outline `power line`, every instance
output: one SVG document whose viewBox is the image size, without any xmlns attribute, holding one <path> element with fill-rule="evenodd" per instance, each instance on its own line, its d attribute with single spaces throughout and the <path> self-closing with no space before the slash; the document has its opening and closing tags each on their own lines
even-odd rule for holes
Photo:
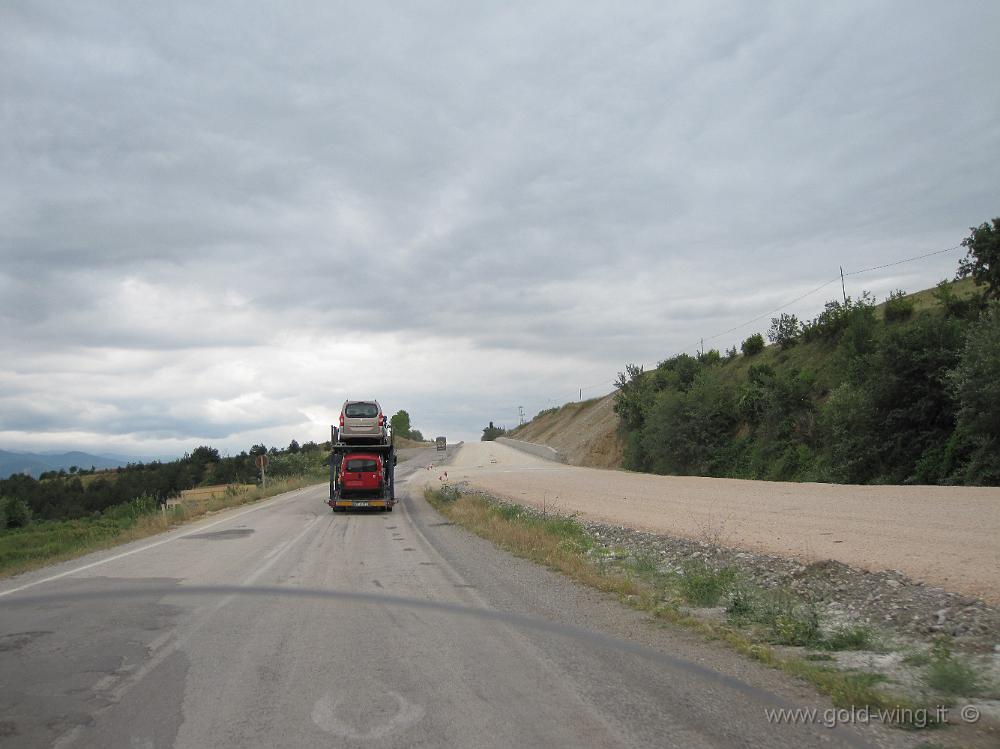
<svg viewBox="0 0 1000 749">
<path fill-rule="evenodd" d="M 855 275 L 898 265 L 953 251 L 964 246 L 960 244 L 951 247 L 931 252 L 921 255 L 881 265 L 845 273 L 845 276 Z"/>
<path fill-rule="evenodd" d="M 839 275 L 823 283 L 811 290 L 791 300 L 768 312 L 764 313 L 724 331 L 706 337 L 702 340 L 712 340 L 736 331 L 748 325 L 766 318 L 818 292 L 841 278 Z M 903 264 L 950 252 L 964 246 L 960 244 L 954 246 L 938 250 L 880 265 L 843 273 L 843 276 L 852 276 Z"/>
<path fill-rule="evenodd" d="M 735 331 L 752 323 L 767 317 L 810 296 L 838 280 L 841 276 L 837 276 L 823 283 L 819 286 L 769 312 L 765 313 L 722 332 L 705 338 L 711 340 Z M 844 276 L 852 276 L 899 265 L 923 259 L 956 250 L 964 246 L 960 244 L 954 246 L 880 265 L 843 273 Z"/>
<path fill-rule="evenodd" d="M 792 300 L 783 304 L 775 309 L 765 313 L 722 332 L 708 337 L 707 340 L 712 340 L 732 332 L 752 323 L 758 321 L 784 309 L 806 298 L 838 280 L 839 276 L 825 282 L 819 286 Z"/>
</svg>

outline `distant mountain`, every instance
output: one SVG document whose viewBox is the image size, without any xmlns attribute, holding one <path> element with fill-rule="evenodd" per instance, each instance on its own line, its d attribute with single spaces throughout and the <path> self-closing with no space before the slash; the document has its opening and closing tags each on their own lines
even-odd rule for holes
<svg viewBox="0 0 1000 749">
<path fill-rule="evenodd" d="M 113 458 L 76 451 L 54 454 L 23 453 L 0 450 L 0 480 L 16 473 L 27 473 L 37 478 L 41 473 L 53 470 L 68 469 L 73 466 L 85 469 L 93 467 L 100 469 L 113 468 L 125 465 L 136 460 L 122 457 Z"/>
</svg>

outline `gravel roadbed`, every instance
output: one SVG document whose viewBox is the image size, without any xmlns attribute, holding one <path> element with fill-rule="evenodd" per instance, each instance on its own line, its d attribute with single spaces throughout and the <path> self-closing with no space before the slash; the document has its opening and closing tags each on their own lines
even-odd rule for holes
<svg viewBox="0 0 1000 749">
<path fill-rule="evenodd" d="M 979 599 L 922 584 L 896 571 L 868 571 L 830 560 L 804 564 L 794 559 L 731 548 L 712 543 L 647 532 L 576 518 L 611 555 L 625 556 L 652 555 L 660 558 L 660 571 L 683 573 L 684 566 L 698 561 L 716 570 L 726 567 L 736 568 L 744 580 L 766 589 L 788 591 L 804 601 L 815 605 L 828 621 L 865 624 L 882 633 L 927 642 L 947 635 L 956 648 L 969 652 L 984 653 L 1000 652 L 1000 610 Z M 457 487 L 495 503 L 514 504 L 508 500 L 459 483 Z M 534 507 L 518 504 L 526 512 L 540 517 L 546 514 Z M 547 514 L 569 515 L 573 513 L 556 512 Z"/>
</svg>

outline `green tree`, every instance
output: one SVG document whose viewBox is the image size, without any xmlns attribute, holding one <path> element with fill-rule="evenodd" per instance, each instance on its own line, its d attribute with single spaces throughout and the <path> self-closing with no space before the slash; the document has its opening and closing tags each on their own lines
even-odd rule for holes
<svg viewBox="0 0 1000 749">
<path fill-rule="evenodd" d="M 395 435 L 406 438 L 410 438 L 411 434 L 411 424 L 410 417 L 407 411 L 400 410 L 390 418 L 390 424 Z"/>
<path fill-rule="evenodd" d="M 220 455 L 217 449 L 207 446 L 200 446 L 191 452 L 190 459 L 194 462 L 199 464 L 214 463 L 220 462 Z"/>
<path fill-rule="evenodd" d="M 960 277 L 971 276 L 977 285 L 986 286 L 985 296 L 995 299 L 1000 299 L 1000 217 L 992 219 L 992 225 L 986 221 L 978 227 L 970 227 L 970 235 L 963 240 L 962 245 L 968 248 L 967 256 L 960 261 L 958 275 Z"/>
<path fill-rule="evenodd" d="M 832 391 L 822 410 L 820 419 L 828 448 L 826 460 L 828 479 L 840 483 L 865 483 L 878 472 L 878 458 L 872 447 L 876 430 L 873 415 L 873 406 L 870 395 L 865 388 L 850 382 L 844 382 Z"/>
<path fill-rule="evenodd" d="M 620 417 L 626 426 L 633 429 L 641 427 L 643 420 L 643 404 L 644 400 L 643 383 L 643 369 L 642 365 L 628 364 L 625 371 L 617 374 L 616 384 L 617 390 L 615 394 L 613 409 Z"/>
<path fill-rule="evenodd" d="M 995 484 L 1000 483 L 1000 305 L 994 303 L 969 330 L 959 364 L 949 377 L 952 392 L 958 404 L 958 424 L 956 441 L 964 441 L 968 448 L 965 460 L 965 480 L 969 482 Z"/>
<path fill-rule="evenodd" d="M 421 442 L 425 441 L 421 431 L 414 429 L 410 432 L 409 438 L 415 441 Z"/>
<path fill-rule="evenodd" d="M 763 351 L 765 345 L 763 337 L 760 333 L 755 333 L 743 341 L 741 345 L 742 353 L 746 356 L 752 356 L 758 354 Z"/>
<path fill-rule="evenodd" d="M 300 452 L 301 448 L 298 442 L 294 439 L 292 439 L 288 447 L 288 452 L 293 454 Z"/>
<path fill-rule="evenodd" d="M 872 358 L 872 367 L 867 379 L 876 430 L 869 448 L 880 457 L 881 475 L 871 477 L 896 483 L 909 482 L 936 483 L 942 478 L 940 457 L 944 446 L 955 427 L 955 407 L 948 383 L 948 374 L 959 363 L 964 339 L 963 324 L 958 320 L 932 315 L 919 315 L 907 324 L 886 329 Z"/>
<path fill-rule="evenodd" d="M 19 528 L 27 526 L 31 520 L 31 512 L 29 506 L 23 499 L 16 497 L 12 497 L 4 500 L 0 498 L 0 502 L 3 506 L 3 514 L 6 528 Z"/>
<path fill-rule="evenodd" d="M 784 349 L 791 347 L 796 343 L 800 328 L 797 316 L 783 312 L 780 316 L 771 320 L 771 325 L 768 331 L 768 337 L 770 341 L 779 345 Z"/>
<path fill-rule="evenodd" d="M 708 365 L 713 365 L 721 362 L 721 353 L 716 349 L 711 349 L 706 352 L 700 352 L 696 358 L 701 364 Z"/>
<path fill-rule="evenodd" d="M 706 368 L 696 376 L 689 389 L 685 391 L 670 389 L 657 394 L 642 434 L 645 444 L 644 457 L 655 472 L 673 474 L 712 474 L 711 462 L 714 452 L 730 439 L 736 423 L 736 410 L 732 391 L 716 368 Z"/>
<path fill-rule="evenodd" d="M 884 319 L 886 323 L 900 321 L 908 319 L 913 315 L 914 307 L 914 303 L 912 299 L 908 297 L 904 291 L 900 289 L 890 293 L 884 305 Z"/>
<path fill-rule="evenodd" d="M 492 441 L 499 437 L 503 436 L 506 432 L 506 429 L 493 425 L 495 424 L 490 420 L 488 427 L 484 428 L 482 438 L 481 436 L 481 441 Z"/>
</svg>

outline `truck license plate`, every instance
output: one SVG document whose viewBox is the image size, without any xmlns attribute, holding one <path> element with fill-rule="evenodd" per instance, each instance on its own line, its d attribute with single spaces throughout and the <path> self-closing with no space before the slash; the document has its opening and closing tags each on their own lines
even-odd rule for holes
<svg viewBox="0 0 1000 749">
<path fill-rule="evenodd" d="M 369 503 L 366 501 L 355 501 L 354 504 L 355 507 L 368 507 Z"/>
</svg>

